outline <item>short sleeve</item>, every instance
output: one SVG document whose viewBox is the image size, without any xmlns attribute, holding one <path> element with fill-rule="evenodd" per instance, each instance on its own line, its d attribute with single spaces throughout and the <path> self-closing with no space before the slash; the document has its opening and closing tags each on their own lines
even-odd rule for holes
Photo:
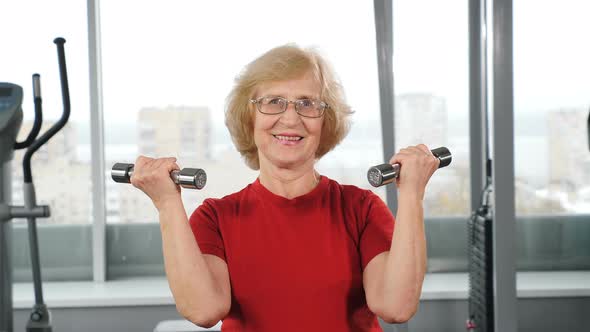
<svg viewBox="0 0 590 332">
<path fill-rule="evenodd" d="M 367 195 L 363 201 L 361 217 L 365 219 L 360 221 L 363 226 L 360 237 L 360 250 L 362 269 L 364 270 L 368 263 L 377 255 L 383 252 L 390 250 L 395 220 L 393 215 L 388 207 L 379 196 L 368 190 Z"/>
<path fill-rule="evenodd" d="M 226 261 L 225 250 L 219 226 L 219 216 L 214 206 L 213 200 L 207 199 L 193 212 L 189 220 L 190 225 L 200 250 L 204 254 L 211 254 L 217 256 Z"/>
</svg>

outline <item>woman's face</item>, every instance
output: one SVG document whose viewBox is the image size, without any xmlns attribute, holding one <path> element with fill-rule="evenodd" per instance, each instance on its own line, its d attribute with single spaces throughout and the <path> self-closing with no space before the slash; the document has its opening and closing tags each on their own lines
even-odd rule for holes
<svg viewBox="0 0 590 332">
<path fill-rule="evenodd" d="M 323 116 L 318 118 L 309 118 L 300 116 L 296 111 L 294 103 L 289 103 L 285 112 L 271 115 L 261 113 L 257 110 L 256 105 L 252 105 L 255 113 L 254 126 L 254 138 L 258 151 L 261 168 L 269 164 L 281 168 L 294 168 L 315 163 L 315 152 L 319 145 L 323 120 Z M 282 97 L 292 101 L 300 99 L 319 99 L 320 91 L 320 84 L 309 73 L 298 79 L 266 83 L 259 86 L 254 99 L 265 96 L 271 96 Z"/>
</svg>

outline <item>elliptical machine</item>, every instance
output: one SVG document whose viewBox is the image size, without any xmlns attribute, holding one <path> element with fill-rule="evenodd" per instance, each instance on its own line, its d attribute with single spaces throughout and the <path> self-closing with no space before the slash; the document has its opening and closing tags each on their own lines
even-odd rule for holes
<svg viewBox="0 0 590 332">
<path fill-rule="evenodd" d="M 36 204 L 35 188 L 32 180 L 31 163 L 31 157 L 37 150 L 63 128 L 69 119 L 70 111 L 70 102 L 64 49 L 65 39 L 57 37 L 54 41 L 57 47 L 63 106 L 63 112 L 61 118 L 37 140 L 42 122 L 42 102 L 40 84 L 40 75 L 33 74 L 33 88 L 35 111 L 35 118 L 33 127 L 26 140 L 22 142 L 16 142 L 17 135 L 22 124 L 23 114 L 21 107 L 23 95 L 22 88 L 14 84 L 0 82 L 0 187 L 4 190 L 0 191 L 0 332 L 13 332 L 12 275 L 11 254 L 12 218 L 27 218 L 35 300 L 26 328 L 27 332 L 52 332 L 50 314 L 44 302 L 42 289 L 36 223 L 36 218 L 45 218 L 50 216 L 49 206 Z M 14 150 L 27 148 L 23 159 L 24 193 L 24 206 L 11 206 L 11 161 L 14 155 Z"/>
</svg>

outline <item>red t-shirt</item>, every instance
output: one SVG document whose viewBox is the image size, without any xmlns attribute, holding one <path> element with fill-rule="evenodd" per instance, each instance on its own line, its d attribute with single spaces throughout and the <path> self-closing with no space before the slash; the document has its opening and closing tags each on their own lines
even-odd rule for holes
<svg viewBox="0 0 590 332">
<path fill-rule="evenodd" d="M 384 202 L 373 192 L 349 185 L 342 185 L 322 175 L 319 185 L 307 194 L 291 199 L 273 194 L 257 180 L 240 191 L 220 199 L 206 199 L 190 217 L 190 224 L 202 254 L 216 255 L 227 263 L 231 285 L 232 304 L 228 316 L 222 321 L 222 332 L 350 331 L 382 331 L 376 316 L 368 308 L 363 287 L 362 272 L 371 259 L 380 253 L 390 249 L 395 218 Z"/>
</svg>

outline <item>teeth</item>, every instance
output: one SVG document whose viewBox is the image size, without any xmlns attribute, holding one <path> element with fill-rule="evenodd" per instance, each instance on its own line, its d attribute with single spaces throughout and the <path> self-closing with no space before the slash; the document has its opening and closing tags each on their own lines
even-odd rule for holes
<svg viewBox="0 0 590 332">
<path fill-rule="evenodd" d="M 276 138 L 280 140 L 294 141 L 298 141 L 298 140 L 302 139 L 302 137 L 288 136 L 283 136 L 275 135 Z"/>
</svg>

